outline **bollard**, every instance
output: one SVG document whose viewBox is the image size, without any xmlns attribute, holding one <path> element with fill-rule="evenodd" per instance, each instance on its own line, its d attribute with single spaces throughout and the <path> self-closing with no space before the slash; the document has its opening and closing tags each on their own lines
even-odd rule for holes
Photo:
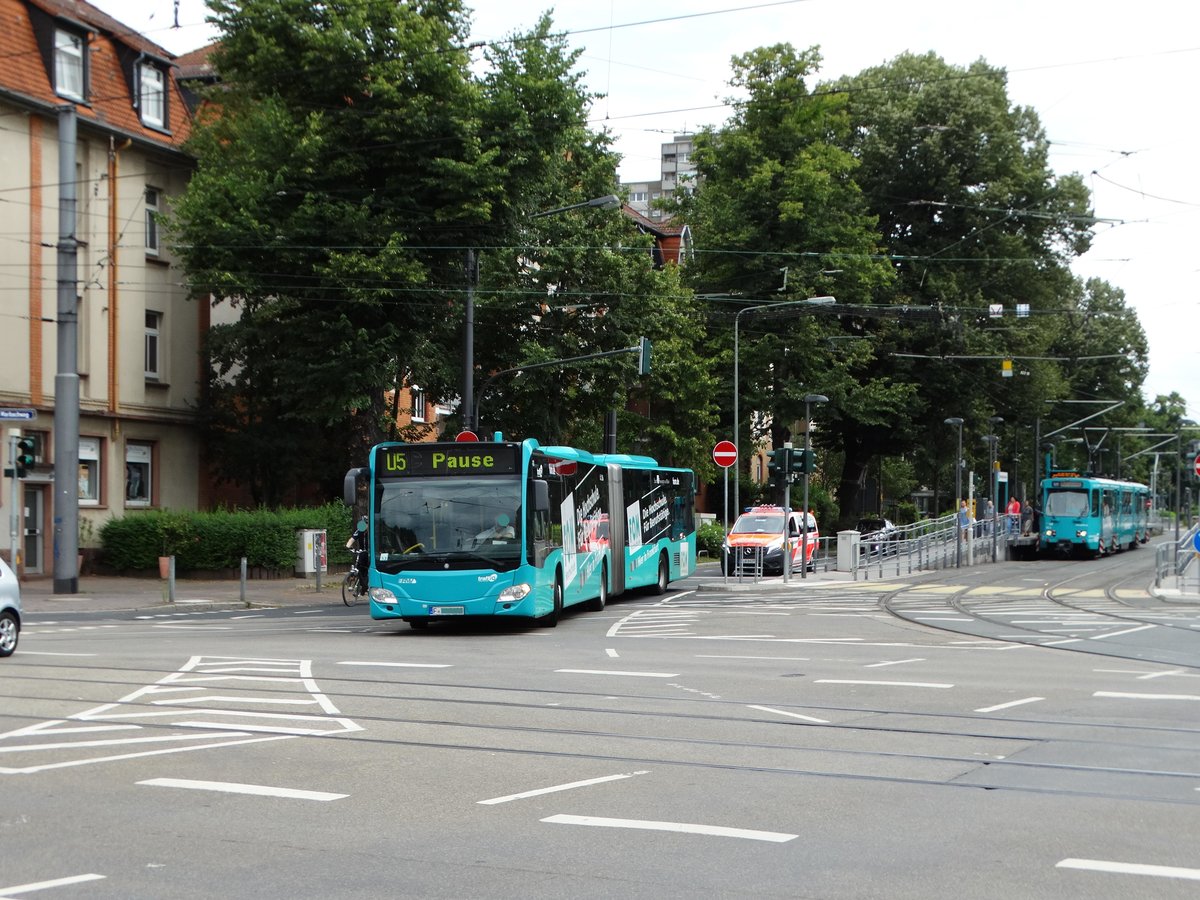
<svg viewBox="0 0 1200 900">
<path fill-rule="evenodd" d="M 240 561 L 240 600 L 244 605 L 246 602 L 247 578 L 247 557 L 242 557 Z"/>
<path fill-rule="evenodd" d="M 172 603 L 176 603 L 176 557 L 173 555 L 169 557 L 168 570 L 168 580 L 167 584 L 168 590 L 168 602 Z"/>
</svg>

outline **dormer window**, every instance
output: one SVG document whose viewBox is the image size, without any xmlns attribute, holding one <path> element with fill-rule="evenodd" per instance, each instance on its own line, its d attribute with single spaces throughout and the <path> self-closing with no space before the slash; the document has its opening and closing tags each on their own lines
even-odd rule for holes
<svg viewBox="0 0 1200 900">
<path fill-rule="evenodd" d="M 162 69 L 149 63 L 143 63 L 138 66 L 139 104 L 140 114 L 143 124 L 159 128 L 165 128 L 165 77 Z"/>
<path fill-rule="evenodd" d="M 55 32 L 55 90 L 58 95 L 80 101 L 85 101 L 85 51 L 86 43 L 84 37 L 80 34 L 59 28 Z"/>
</svg>

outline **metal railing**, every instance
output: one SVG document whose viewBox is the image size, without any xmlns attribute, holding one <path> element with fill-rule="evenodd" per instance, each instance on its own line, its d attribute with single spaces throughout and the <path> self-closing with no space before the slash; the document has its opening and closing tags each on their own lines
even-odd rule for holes
<svg viewBox="0 0 1200 900">
<path fill-rule="evenodd" d="M 1172 586 L 1182 588 L 1184 583 L 1184 576 L 1197 555 L 1193 550 L 1194 541 L 1200 527 L 1200 523 L 1194 523 L 1178 541 L 1166 541 L 1156 546 L 1155 567 L 1155 586 L 1161 588 L 1168 579 L 1175 582 Z"/>
</svg>

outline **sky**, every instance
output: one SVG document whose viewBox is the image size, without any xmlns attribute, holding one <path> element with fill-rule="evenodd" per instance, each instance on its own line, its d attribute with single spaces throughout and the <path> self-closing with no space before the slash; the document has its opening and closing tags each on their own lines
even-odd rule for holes
<svg viewBox="0 0 1200 900">
<path fill-rule="evenodd" d="M 1072 266 L 1079 277 L 1100 277 L 1124 291 L 1150 341 L 1150 372 L 1142 388 L 1147 400 L 1176 391 L 1188 401 L 1190 419 L 1200 420 L 1200 210 L 1200 119 L 1194 114 L 1200 79 L 1200 4 L 1168 0 L 910 0 L 790 0 L 756 3 L 734 0 L 558 0 L 474 0 L 472 40 L 498 40 L 534 24 L 541 13 L 551 9 L 555 28 L 584 50 L 580 63 L 590 90 L 606 95 L 594 105 L 592 126 L 610 130 L 622 159 L 618 176 L 624 182 L 658 179 L 660 145 L 676 134 L 721 124 L 729 117 L 729 58 L 758 47 L 787 42 L 799 49 L 819 46 L 823 61 L 818 80 L 854 74 L 905 53 L 935 52 L 950 64 L 965 66 L 979 59 L 1008 71 L 1009 102 L 1035 109 L 1051 142 L 1050 166 L 1059 174 L 1080 173 L 1092 192 L 1095 216 L 1112 222 L 1098 225 L 1092 249 Z M 202 0 L 91 0 L 97 6 L 176 54 L 189 51 L 213 39 Z"/>
</svg>

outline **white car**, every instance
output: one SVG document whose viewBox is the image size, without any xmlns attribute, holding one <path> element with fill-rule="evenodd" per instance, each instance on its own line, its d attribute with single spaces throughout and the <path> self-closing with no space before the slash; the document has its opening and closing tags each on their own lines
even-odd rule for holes
<svg viewBox="0 0 1200 900">
<path fill-rule="evenodd" d="M 17 647 L 21 623 L 21 608 L 19 583 L 11 568 L 4 560 L 0 558 L 0 657 L 12 656 Z"/>
</svg>

